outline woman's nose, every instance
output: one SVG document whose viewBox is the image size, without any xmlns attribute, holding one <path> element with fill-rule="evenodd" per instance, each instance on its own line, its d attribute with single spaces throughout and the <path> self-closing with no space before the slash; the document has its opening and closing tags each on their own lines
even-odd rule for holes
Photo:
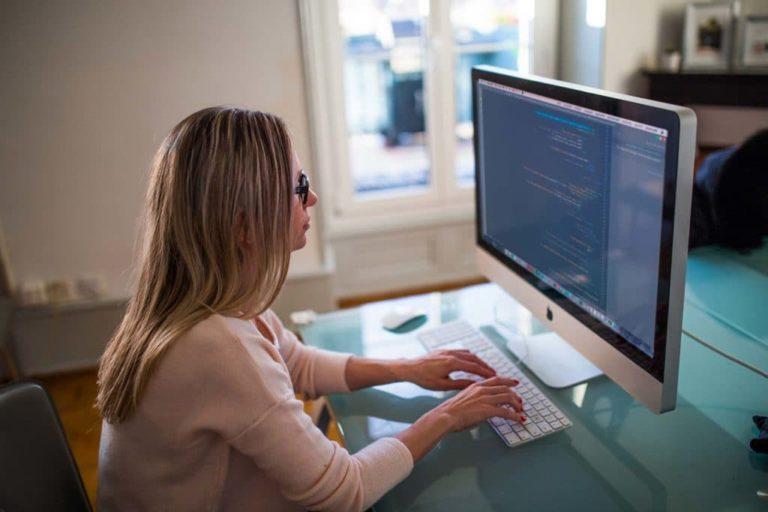
<svg viewBox="0 0 768 512">
<path fill-rule="evenodd" d="M 309 193 L 309 197 L 307 203 L 307 207 L 310 207 L 316 204 L 318 200 L 319 199 L 317 194 L 315 193 L 313 189 L 310 189 Z"/>
</svg>

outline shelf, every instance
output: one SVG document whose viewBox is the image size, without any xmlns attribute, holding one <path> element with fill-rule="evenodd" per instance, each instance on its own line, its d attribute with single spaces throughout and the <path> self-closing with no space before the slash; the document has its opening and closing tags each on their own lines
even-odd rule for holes
<svg viewBox="0 0 768 512">
<path fill-rule="evenodd" d="M 16 310 L 17 318 L 23 319 L 37 317 L 42 317 L 55 316 L 65 314 L 80 313 L 110 307 L 116 307 L 123 306 L 127 304 L 128 299 L 124 297 L 101 297 L 103 298 L 76 300 L 58 303 L 51 303 L 35 305 L 24 305 L 18 306 Z"/>
<path fill-rule="evenodd" d="M 691 105 L 711 105 L 745 107 L 768 107 L 768 74 L 762 73 L 733 73 L 698 71 L 675 73 L 645 70 L 643 74 L 649 79 L 649 98 L 660 101 L 676 104 Z"/>
</svg>

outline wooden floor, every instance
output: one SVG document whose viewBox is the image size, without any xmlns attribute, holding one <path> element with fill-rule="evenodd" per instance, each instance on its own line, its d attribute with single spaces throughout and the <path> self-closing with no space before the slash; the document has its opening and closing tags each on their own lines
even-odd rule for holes
<svg viewBox="0 0 768 512">
<path fill-rule="evenodd" d="M 94 406 L 97 391 L 96 376 L 96 369 L 74 373 L 38 378 L 51 395 L 58 411 L 72 451 L 80 471 L 87 492 L 92 503 L 95 503 L 95 496 L 97 484 L 97 469 L 99 442 L 101 427 L 101 418 Z"/>
</svg>

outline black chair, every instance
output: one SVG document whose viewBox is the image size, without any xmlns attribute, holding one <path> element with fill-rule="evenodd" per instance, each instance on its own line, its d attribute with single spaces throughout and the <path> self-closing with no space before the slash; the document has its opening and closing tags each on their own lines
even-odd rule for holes
<svg viewBox="0 0 768 512">
<path fill-rule="evenodd" d="M 22 382 L 0 387 L 0 512 L 53 511 L 88 511 L 92 510 L 75 462 L 70 450 L 56 410 L 49 395 L 40 384 L 33 382 Z"/>
</svg>

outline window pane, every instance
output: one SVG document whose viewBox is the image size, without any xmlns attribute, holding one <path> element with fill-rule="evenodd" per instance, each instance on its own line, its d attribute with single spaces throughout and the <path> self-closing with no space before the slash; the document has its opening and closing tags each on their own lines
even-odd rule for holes
<svg viewBox="0 0 768 512">
<path fill-rule="evenodd" d="M 474 185 L 474 159 L 472 143 L 473 131 L 472 119 L 471 68 L 476 65 L 489 64 L 514 70 L 527 71 L 530 60 L 531 43 L 529 26 L 533 15 L 533 0 L 453 0 L 451 6 L 451 16 L 455 53 L 456 143 L 456 160 L 455 175 L 459 185 L 465 187 Z"/>
<path fill-rule="evenodd" d="M 344 82 L 351 172 L 356 197 L 365 198 L 420 193 L 430 186 L 429 161 L 426 148 L 425 117 L 424 64 L 428 2 L 424 0 L 342 0 L 338 3 L 345 45 Z"/>
</svg>

